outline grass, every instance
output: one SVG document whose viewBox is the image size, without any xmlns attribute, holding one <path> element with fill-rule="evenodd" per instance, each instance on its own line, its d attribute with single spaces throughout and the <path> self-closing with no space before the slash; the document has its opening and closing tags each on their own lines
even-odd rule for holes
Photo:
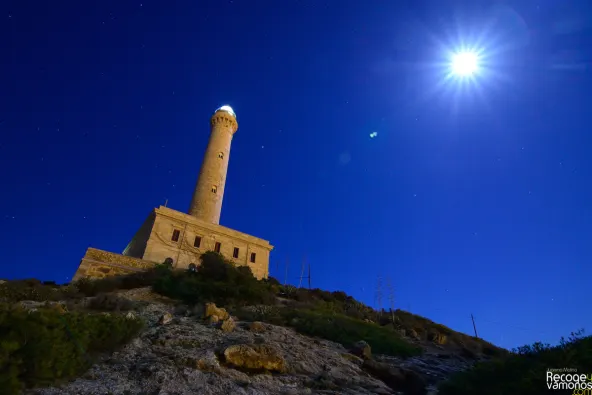
<svg viewBox="0 0 592 395">
<path fill-rule="evenodd" d="M 202 256 L 202 264 L 195 270 L 177 271 L 164 264 L 144 272 L 98 280 L 83 280 L 64 286 L 30 279 L 0 283 L 0 388 L 8 394 L 15 394 L 23 388 L 55 384 L 72 378 L 84 372 L 98 353 L 112 351 L 135 336 L 142 326 L 142 322 L 115 314 L 110 316 L 78 312 L 65 313 L 48 305 L 32 313 L 14 306 L 20 301 L 78 301 L 86 297 L 91 297 L 85 309 L 100 311 L 125 311 L 135 308 L 134 304 L 109 292 L 150 286 L 157 293 L 190 305 L 198 303 L 213 302 L 228 309 L 231 313 L 246 321 L 263 321 L 273 324 L 290 327 L 303 334 L 322 338 L 340 343 L 347 347 L 360 340 L 366 340 L 374 353 L 406 357 L 419 354 L 421 350 L 403 337 L 402 333 L 422 341 L 432 341 L 470 357 L 485 356 L 493 357 L 490 361 L 477 363 L 473 369 L 457 374 L 439 387 L 440 395 L 491 394 L 537 394 L 545 389 L 546 368 L 567 367 L 589 374 L 592 367 L 592 337 L 582 337 L 578 332 L 554 347 L 537 343 L 508 352 L 480 339 L 454 331 L 445 326 L 403 310 L 377 311 L 340 291 L 330 292 L 318 289 L 305 289 L 281 285 L 276 279 L 256 280 L 248 267 L 236 267 L 217 253 L 209 252 Z"/>
<path fill-rule="evenodd" d="M 95 356 L 99 353 L 112 351 L 137 335 L 143 325 L 142 321 L 114 315 L 75 313 L 63 313 L 57 310 L 40 308 L 36 312 L 6 304 L 0 304 L 0 388 L 3 394 L 11 395 L 20 393 L 24 388 L 55 385 L 78 376 L 89 368 Z"/>
<path fill-rule="evenodd" d="M 547 344 L 536 343 L 518 348 L 509 353 L 489 361 L 476 364 L 473 369 L 456 374 L 448 381 L 442 384 L 439 389 L 439 395 L 466 395 L 479 393 L 485 395 L 512 395 L 516 394 L 527 395 L 537 395 L 548 390 L 546 379 L 546 370 L 552 368 L 566 368 L 577 369 L 577 373 L 589 376 L 592 370 L 592 336 L 582 337 L 583 330 L 571 334 L 568 339 L 561 339 L 559 345 L 553 347 Z"/>
<path fill-rule="evenodd" d="M 415 334 L 419 340 L 445 342 L 447 346 L 456 346 L 466 350 L 466 354 L 476 356 L 490 349 L 493 356 L 499 349 L 479 339 L 455 332 L 448 328 L 421 317 L 399 310 L 393 312 L 377 311 L 341 291 L 330 292 L 319 289 L 306 289 L 282 285 L 273 278 L 260 281 L 255 279 L 247 266 L 235 266 L 218 253 L 208 252 L 203 255 L 201 265 L 195 270 L 175 270 L 164 264 L 147 271 L 124 276 L 93 280 L 84 279 L 63 287 L 31 280 L 7 283 L 0 287 L 0 298 L 12 302 L 23 300 L 75 300 L 85 297 L 93 297 L 86 306 L 92 310 L 125 311 L 134 307 L 119 298 L 107 293 L 118 290 L 150 286 L 155 292 L 190 305 L 198 303 L 212 302 L 224 307 L 242 319 L 260 320 L 279 325 L 292 327 L 302 334 L 316 336 L 348 346 L 360 340 L 365 340 L 370 344 L 374 352 L 405 357 L 417 354 L 421 351 L 402 336 L 402 332 Z M 285 307 L 277 308 L 278 298 L 289 301 Z M 244 306 L 250 306 L 251 310 L 245 310 Z"/>
<path fill-rule="evenodd" d="M 480 339 L 454 331 L 445 326 L 403 310 L 377 311 L 340 291 L 330 292 L 318 289 L 305 289 L 281 285 L 276 279 L 256 280 L 248 267 L 236 267 L 217 253 L 209 252 L 202 256 L 202 264 L 195 270 L 177 271 L 164 264 L 153 269 L 120 277 L 111 277 L 99 280 L 82 280 L 63 286 L 32 279 L 0 283 L 0 389 L 8 394 L 15 394 L 23 388 L 56 384 L 72 378 L 84 372 L 98 353 L 112 351 L 135 336 L 141 328 L 142 322 L 115 314 L 109 316 L 79 312 L 67 313 L 47 305 L 34 312 L 15 307 L 19 301 L 73 301 L 72 305 L 86 297 L 91 297 L 85 309 L 100 311 L 125 311 L 135 308 L 134 304 L 109 292 L 150 286 L 156 292 L 189 305 L 213 301 L 246 321 L 263 321 L 273 324 L 291 327 L 302 334 L 319 337 L 349 346 L 360 340 L 368 341 L 374 353 L 407 357 L 421 353 L 420 349 L 406 340 L 402 333 L 422 341 L 432 341 L 473 358 L 485 355 L 493 358 L 489 361 L 477 363 L 473 369 L 457 374 L 439 387 L 440 395 L 497 394 L 537 394 L 545 390 L 546 368 L 561 367 L 575 368 L 580 373 L 590 374 L 592 367 L 592 337 L 583 337 L 578 332 L 554 347 L 537 343 L 508 352 Z"/>
<path fill-rule="evenodd" d="M 396 332 L 388 328 L 382 327 L 374 323 L 364 322 L 357 319 L 339 314 L 329 314 L 307 310 L 286 310 L 284 315 L 285 323 L 305 335 L 316 336 L 336 342 L 348 347 L 363 339 L 371 346 L 372 352 L 389 355 L 407 357 L 420 354 L 421 350 L 405 340 Z"/>
</svg>

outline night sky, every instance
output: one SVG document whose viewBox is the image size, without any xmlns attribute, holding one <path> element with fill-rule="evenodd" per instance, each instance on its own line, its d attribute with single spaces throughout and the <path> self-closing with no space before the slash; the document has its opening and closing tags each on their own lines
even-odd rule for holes
<svg viewBox="0 0 592 395">
<path fill-rule="evenodd" d="M 343 290 L 374 307 L 377 276 L 393 281 L 396 308 L 406 309 L 469 334 L 473 331 L 470 315 L 474 314 L 479 336 L 508 348 L 539 340 L 552 343 L 582 327 L 592 330 L 590 311 L 592 268 L 592 101 L 592 3 L 569 0 L 495 2 L 483 1 L 294 1 L 86 1 L 34 2 L 19 0 L 0 4 L 0 145 L 2 228 L 0 277 L 69 281 L 88 246 L 120 253 L 151 210 L 165 203 L 176 210 L 187 211 L 209 134 L 209 118 L 217 107 L 229 103 L 237 113 L 239 129 L 233 140 L 221 224 L 272 241 L 271 274 L 283 281 L 285 260 L 289 259 L 289 282 L 297 285 L 303 258 L 312 264 L 312 286 L 330 290 Z M 464 46 L 481 50 L 481 69 L 471 78 L 449 78 L 449 53 Z M 388 293 L 384 286 L 382 306 L 389 308 Z"/>
</svg>

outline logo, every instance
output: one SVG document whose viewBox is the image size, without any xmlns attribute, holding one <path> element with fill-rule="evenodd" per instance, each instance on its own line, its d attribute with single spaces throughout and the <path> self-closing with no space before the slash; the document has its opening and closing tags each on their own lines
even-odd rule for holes
<svg viewBox="0 0 592 395">
<path fill-rule="evenodd" d="M 553 390 L 573 390 L 572 395 L 592 395 L 592 374 L 588 374 L 578 373 L 576 369 L 563 368 L 561 369 L 548 369 L 546 373 L 546 380 L 548 389 Z"/>
</svg>

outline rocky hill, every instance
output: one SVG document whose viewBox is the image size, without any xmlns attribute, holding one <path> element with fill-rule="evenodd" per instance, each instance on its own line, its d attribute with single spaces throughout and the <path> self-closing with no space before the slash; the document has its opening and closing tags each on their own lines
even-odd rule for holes
<svg viewBox="0 0 592 395">
<path fill-rule="evenodd" d="M 285 287 L 274 280 L 256 281 L 246 268 L 235 268 L 218 255 L 207 253 L 199 270 L 178 272 L 164 265 L 140 274 L 59 286 L 32 280 L 4 282 L 0 287 L 1 309 L 0 326 L 3 336 L 0 348 L 0 393 L 49 395 L 88 394 L 436 394 L 438 386 L 457 372 L 467 371 L 477 362 L 507 358 L 509 353 L 488 343 L 404 311 L 375 311 L 343 293 Z M 449 393 L 462 393 L 452 385 L 466 381 L 467 373 L 449 381 Z"/>
<path fill-rule="evenodd" d="M 49 395 L 82 394 L 310 394 L 394 394 L 394 387 L 404 393 L 421 394 L 455 371 L 465 369 L 472 362 L 464 358 L 434 351 L 407 358 L 372 354 L 371 347 L 363 340 L 349 347 L 327 340 L 303 335 L 291 328 L 255 321 L 243 321 L 212 304 L 190 307 L 157 297 L 147 287 L 118 293 L 119 298 L 135 301 L 133 311 L 126 314 L 130 320 L 141 318 L 146 324 L 140 334 L 129 343 L 114 353 L 102 355 L 92 367 L 79 378 L 58 388 L 43 388 L 30 390 L 28 394 Z M 27 309 L 38 308 L 35 304 L 26 303 Z M 89 297 L 85 303 L 93 303 Z"/>
</svg>

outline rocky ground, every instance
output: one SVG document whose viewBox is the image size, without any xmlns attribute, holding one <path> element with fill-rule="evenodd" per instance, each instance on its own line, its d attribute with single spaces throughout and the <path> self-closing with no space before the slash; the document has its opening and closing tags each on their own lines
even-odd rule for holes
<svg viewBox="0 0 592 395">
<path fill-rule="evenodd" d="M 228 317 L 224 310 L 211 306 L 195 309 L 177 307 L 161 298 L 155 299 L 146 288 L 122 293 L 124 297 L 136 300 L 141 304 L 132 314 L 141 316 L 147 323 L 146 328 L 140 336 L 119 351 L 103 357 L 83 376 L 59 388 L 48 388 L 29 390 L 27 395 L 88 395 L 123 394 L 170 395 L 201 394 L 206 395 L 253 394 L 436 394 L 435 385 L 455 371 L 466 369 L 473 362 L 435 348 L 427 349 L 423 355 L 406 359 L 371 354 L 371 350 L 363 342 L 349 349 L 333 342 L 303 336 L 288 328 L 259 323 L 240 322 Z"/>
</svg>

